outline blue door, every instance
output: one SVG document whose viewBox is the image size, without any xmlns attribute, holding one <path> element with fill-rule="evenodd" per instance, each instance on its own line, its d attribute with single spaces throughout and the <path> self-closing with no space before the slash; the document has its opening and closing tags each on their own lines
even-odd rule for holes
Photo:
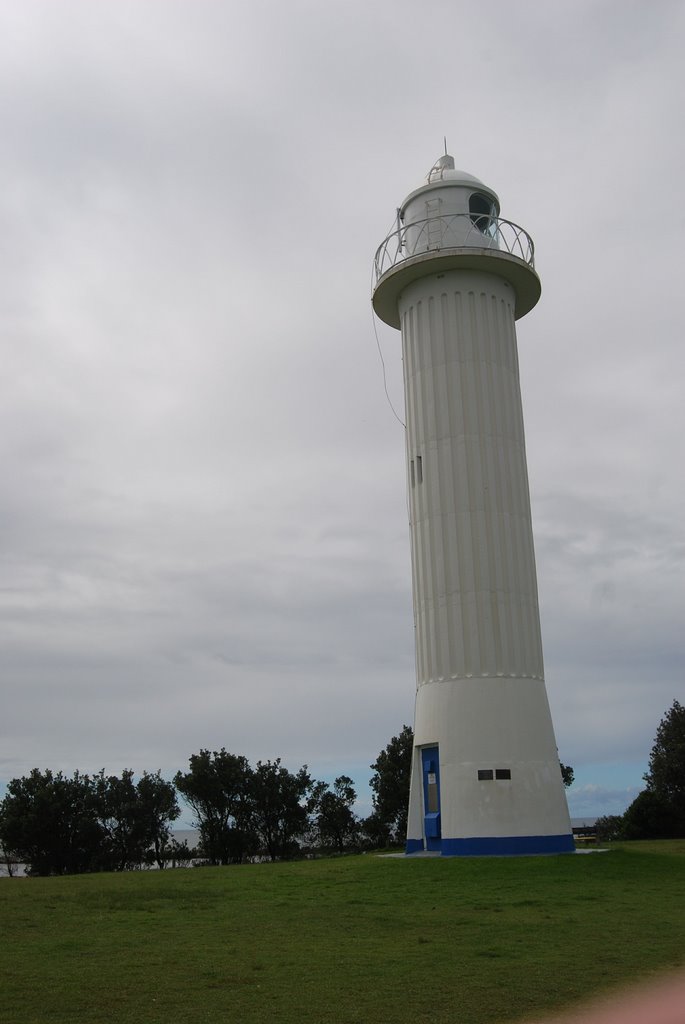
<svg viewBox="0 0 685 1024">
<path fill-rule="evenodd" d="M 441 851 L 440 802 L 440 785 L 438 747 L 423 748 L 421 752 L 422 760 L 424 807 L 424 831 L 426 839 L 426 849 L 436 851 Z"/>
</svg>

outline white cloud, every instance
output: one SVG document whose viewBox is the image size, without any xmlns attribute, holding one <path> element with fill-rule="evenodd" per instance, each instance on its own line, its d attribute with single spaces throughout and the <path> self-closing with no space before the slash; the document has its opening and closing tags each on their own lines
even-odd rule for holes
<svg viewBox="0 0 685 1024">
<path fill-rule="evenodd" d="M 611 815 L 622 815 L 641 790 L 640 786 L 630 786 L 617 789 L 596 784 L 587 784 L 582 786 L 573 786 L 568 793 L 569 810 L 572 818 L 593 818 Z"/>
</svg>

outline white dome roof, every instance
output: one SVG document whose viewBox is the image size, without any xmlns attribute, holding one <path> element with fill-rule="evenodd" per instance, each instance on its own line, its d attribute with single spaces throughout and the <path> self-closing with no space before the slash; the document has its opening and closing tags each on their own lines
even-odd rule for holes
<svg viewBox="0 0 685 1024">
<path fill-rule="evenodd" d="M 455 168 L 454 158 L 446 154 L 438 159 L 429 172 L 426 179 L 427 183 L 432 184 L 441 181 L 448 181 L 471 186 L 475 185 L 487 188 L 481 180 L 465 171 Z"/>
</svg>

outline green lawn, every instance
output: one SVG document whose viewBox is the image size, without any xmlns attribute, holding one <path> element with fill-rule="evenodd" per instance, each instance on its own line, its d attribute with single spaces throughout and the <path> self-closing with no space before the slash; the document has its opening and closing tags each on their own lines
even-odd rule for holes
<svg viewBox="0 0 685 1024">
<path fill-rule="evenodd" d="M 0 1019 L 8 1024 L 81 1024 L 109 1021 L 172 1024 L 291 1024 L 495 1024 L 558 1008 L 622 981 L 685 963 L 685 844 L 661 844 L 655 854 L 648 844 L 594 855 L 499 859 L 400 859 L 366 856 L 285 864 L 43 879 L 7 879 L 0 881 Z"/>
</svg>

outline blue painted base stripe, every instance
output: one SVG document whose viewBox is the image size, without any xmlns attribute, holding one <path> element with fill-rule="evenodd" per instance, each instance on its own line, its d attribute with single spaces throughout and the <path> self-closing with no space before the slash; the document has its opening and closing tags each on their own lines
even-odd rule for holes
<svg viewBox="0 0 685 1024">
<path fill-rule="evenodd" d="M 500 837 L 479 837 L 456 839 L 442 838 L 441 851 L 443 856 L 480 856 L 550 854 L 574 852 L 575 846 L 572 834 L 560 835 Z"/>
<path fill-rule="evenodd" d="M 418 852 L 423 852 L 424 848 L 423 840 L 419 839 L 407 839 L 406 844 L 405 853 L 410 854 Z"/>
</svg>

